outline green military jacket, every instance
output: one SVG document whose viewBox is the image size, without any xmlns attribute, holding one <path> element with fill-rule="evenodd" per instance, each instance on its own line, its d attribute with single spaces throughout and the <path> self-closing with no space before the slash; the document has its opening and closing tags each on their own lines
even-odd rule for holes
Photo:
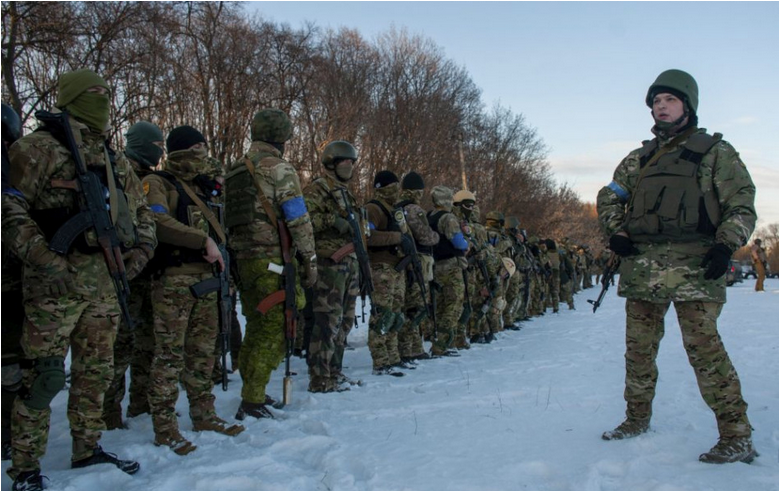
<svg viewBox="0 0 783 492">
<path fill-rule="evenodd" d="M 736 151 L 728 142 L 721 140 L 704 155 L 697 169 L 698 186 L 704 192 L 714 192 L 719 205 L 720 214 L 714 235 L 686 242 L 665 241 L 661 242 L 636 241 L 635 245 L 641 253 L 621 260 L 618 294 L 625 297 L 653 302 L 691 301 L 726 302 L 726 282 L 724 277 L 714 280 L 704 280 L 705 268 L 700 266 L 705 254 L 716 243 L 726 244 L 733 252 L 746 243 L 755 228 L 756 214 L 754 205 L 755 187 L 747 169 Z M 600 190 L 597 197 L 599 220 L 606 234 L 610 236 L 623 231 L 627 207 L 630 203 L 640 175 L 640 159 L 642 147 L 631 152 L 616 168 L 612 182 Z M 684 144 L 680 143 L 671 153 L 681 153 Z M 668 142 L 657 142 L 658 148 Z M 701 128 L 698 133 L 706 133 Z"/>
<path fill-rule="evenodd" d="M 304 199 L 312 224 L 315 240 L 316 253 L 318 257 L 325 258 L 331 257 L 335 252 L 353 240 L 353 233 L 342 234 L 334 227 L 335 218 L 339 216 L 347 220 L 348 212 L 347 200 L 357 222 L 361 227 L 361 218 L 360 209 L 356 199 L 344 183 L 340 182 L 332 176 L 328 174 L 314 180 L 304 190 Z M 355 252 L 350 255 L 355 258 Z"/>
</svg>

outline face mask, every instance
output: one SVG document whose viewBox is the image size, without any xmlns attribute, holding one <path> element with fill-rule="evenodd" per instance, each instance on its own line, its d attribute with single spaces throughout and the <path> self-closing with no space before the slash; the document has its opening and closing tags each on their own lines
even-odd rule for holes
<svg viewBox="0 0 783 492">
<path fill-rule="evenodd" d="M 200 160 L 205 160 L 208 156 L 208 149 L 205 147 L 207 146 L 203 146 L 199 148 L 191 148 L 190 150 L 192 155 L 196 158 Z"/>
<path fill-rule="evenodd" d="M 341 181 L 345 182 L 349 181 L 352 177 L 353 173 L 353 162 L 349 160 L 344 160 L 335 166 L 335 174 Z"/>
<path fill-rule="evenodd" d="M 108 95 L 88 92 L 84 92 L 66 106 L 67 111 L 80 121 L 87 125 L 92 130 L 98 133 L 102 133 L 108 128 L 110 109 L 110 100 Z"/>
</svg>

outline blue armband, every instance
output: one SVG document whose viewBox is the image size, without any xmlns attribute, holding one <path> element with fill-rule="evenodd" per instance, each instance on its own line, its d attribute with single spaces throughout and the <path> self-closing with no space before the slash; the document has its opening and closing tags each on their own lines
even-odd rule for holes
<svg viewBox="0 0 783 492">
<path fill-rule="evenodd" d="M 491 237 L 493 238 L 489 238 L 489 244 L 493 246 L 496 246 L 498 242 L 498 237 Z"/>
<path fill-rule="evenodd" d="M 304 200 L 302 196 L 298 196 L 280 204 L 287 222 L 289 222 L 297 219 L 307 214 L 307 209 Z"/>
<path fill-rule="evenodd" d="M 453 235 L 451 239 L 451 243 L 456 249 L 463 250 L 468 250 L 468 244 L 462 232 L 458 232 Z"/>
<path fill-rule="evenodd" d="M 618 184 L 614 180 L 606 186 L 610 189 L 620 198 L 621 202 L 626 203 L 630 195 L 630 194 Z"/>
<path fill-rule="evenodd" d="M 376 230 L 376 227 L 374 223 L 370 222 L 368 222 L 369 226 L 369 229 L 372 230 Z"/>
<path fill-rule="evenodd" d="M 12 195 L 10 196 L 15 196 L 24 200 L 25 198 L 22 192 L 21 192 L 15 188 L 11 187 L 7 187 L 2 190 L 3 194 Z"/>
<path fill-rule="evenodd" d="M 168 212 L 167 208 L 162 205 L 158 204 L 155 204 L 150 206 L 150 208 L 153 212 L 158 213 L 167 214 Z"/>
</svg>

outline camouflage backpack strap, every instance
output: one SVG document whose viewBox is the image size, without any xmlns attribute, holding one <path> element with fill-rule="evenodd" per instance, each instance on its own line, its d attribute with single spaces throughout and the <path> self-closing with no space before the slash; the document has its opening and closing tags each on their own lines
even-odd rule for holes
<svg viewBox="0 0 783 492">
<path fill-rule="evenodd" d="M 255 176 L 255 167 L 253 163 L 249 158 L 245 157 L 243 161 L 252 178 L 253 183 L 257 190 L 257 194 L 262 205 L 273 226 L 277 226 L 278 222 L 278 218 L 271 203 L 264 193 Z"/>
</svg>

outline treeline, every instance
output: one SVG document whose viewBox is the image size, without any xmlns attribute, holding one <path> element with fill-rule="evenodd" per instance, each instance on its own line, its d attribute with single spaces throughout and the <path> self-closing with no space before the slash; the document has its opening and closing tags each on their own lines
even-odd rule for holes
<svg viewBox="0 0 783 492">
<path fill-rule="evenodd" d="M 483 213 L 496 208 L 521 218 L 523 227 L 543 237 L 564 237 L 599 248 L 602 242 L 593 204 L 583 204 L 573 190 L 557 183 L 547 160 L 547 145 L 522 115 L 500 106 L 488 108 L 481 102 L 481 92 L 466 70 L 447 58 L 431 40 L 393 29 L 373 40 L 365 39 L 356 29 L 323 30 L 312 24 L 297 29 L 248 14 L 241 4 L 228 2 L 3 2 L 2 94 L 30 126 L 36 110 L 53 106 L 59 73 L 87 66 L 103 75 L 113 87 L 113 141 L 122 148 L 122 134 L 132 122 L 150 120 L 166 131 L 185 123 L 202 130 L 214 156 L 225 164 L 241 156 L 248 144 L 249 124 L 254 113 L 264 107 L 278 107 L 289 112 L 296 126 L 295 137 L 286 147 L 286 158 L 296 166 L 304 183 L 322 171 L 318 155 L 325 144 L 338 138 L 353 142 L 360 151 L 359 176 L 354 189 L 361 198 L 368 198 L 374 173 L 387 168 L 400 175 L 412 169 L 422 174 L 430 187 L 438 183 L 461 188 L 459 149 L 463 147 L 469 188 L 476 193 Z"/>
</svg>

